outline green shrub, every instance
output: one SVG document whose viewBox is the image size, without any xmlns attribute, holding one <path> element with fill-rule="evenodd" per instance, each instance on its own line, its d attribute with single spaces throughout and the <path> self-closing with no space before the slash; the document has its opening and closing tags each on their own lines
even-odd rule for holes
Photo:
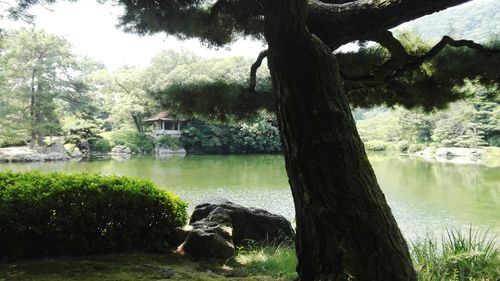
<svg viewBox="0 0 500 281">
<path fill-rule="evenodd" d="M 386 150 L 388 145 L 387 142 L 386 142 L 379 140 L 371 140 L 364 143 L 365 147 L 366 150 L 377 151 L 382 151 Z"/>
<path fill-rule="evenodd" d="M 419 279 L 423 281 L 438 281 L 442 280 L 455 281 L 488 280 L 494 281 L 500 279 L 500 259 L 498 247 L 495 244 L 495 237 L 490 237 L 487 232 L 474 231 L 470 228 L 467 234 L 458 230 L 448 230 L 446 236 L 442 238 L 441 245 L 434 239 L 427 237 L 422 241 L 413 244 L 412 250 L 412 254 Z"/>
<path fill-rule="evenodd" d="M 165 147 L 165 146 L 173 150 L 178 150 L 181 146 L 181 142 L 179 138 L 170 136 L 163 136 L 159 138 L 156 141 L 157 144 L 163 147 Z"/>
<path fill-rule="evenodd" d="M 170 247 L 175 235 L 175 228 L 184 225 L 187 219 L 185 203 L 173 194 L 158 188 L 150 181 L 123 177 L 86 174 L 67 175 L 56 173 L 44 175 L 36 172 L 20 173 L 0 172 L 0 259 L 63 254 L 67 255 L 105 253 L 134 249 L 149 250 L 164 250 Z"/>
<path fill-rule="evenodd" d="M 408 141 L 403 140 L 398 142 L 397 142 L 395 146 L 396 146 L 396 150 L 401 153 L 407 153 L 410 147 L 410 145 Z"/>
<path fill-rule="evenodd" d="M 123 145 L 128 147 L 135 153 L 150 153 L 154 151 L 155 145 L 153 139 L 150 137 L 132 130 L 125 130 L 113 132 L 107 135 L 112 146 Z"/>
<path fill-rule="evenodd" d="M 408 153 L 414 153 L 418 151 L 420 151 L 426 148 L 427 146 L 427 144 L 415 143 L 411 143 L 413 144 L 410 144 L 408 149 Z"/>
<path fill-rule="evenodd" d="M 97 152 L 101 152 L 105 153 L 106 152 L 110 152 L 112 148 L 111 143 L 106 139 L 98 139 L 94 141 L 93 140 L 90 144 L 90 147 L 91 151 Z"/>
<path fill-rule="evenodd" d="M 194 120 L 187 125 L 183 131 L 181 138 L 182 145 L 188 153 L 211 154 L 222 154 L 229 153 L 230 134 L 228 125 L 212 124 L 197 120 Z"/>
<path fill-rule="evenodd" d="M 237 123 L 221 124 L 204 122 L 199 120 L 195 120 L 186 125 L 183 131 L 181 138 L 182 145 L 188 153 L 226 154 L 229 153 L 241 154 L 256 153 L 277 153 L 281 151 L 281 141 L 275 117 L 261 112 L 259 115 L 251 120 L 236 122 Z"/>
</svg>

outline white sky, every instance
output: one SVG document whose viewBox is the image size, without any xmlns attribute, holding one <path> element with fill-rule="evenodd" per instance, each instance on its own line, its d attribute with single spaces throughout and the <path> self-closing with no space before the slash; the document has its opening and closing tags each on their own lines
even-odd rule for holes
<svg viewBox="0 0 500 281">
<path fill-rule="evenodd" d="M 74 52 L 80 55 L 86 55 L 103 62 L 108 69 L 116 69 L 124 65 L 143 66 L 148 65 L 152 56 L 164 49 L 169 49 L 191 51 L 202 57 L 218 57 L 241 56 L 256 58 L 259 52 L 265 48 L 262 42 L 251 40 L 239 40 L 228 49 L 211 49 L 200 44 L 198 40 L 189 40 L 181 41 L 172 36 L 168 36 L 164 34 L 159 34 L 152 36 L 140 36 L 124 32 L 117 27 L 118 17 L 122 12 L 122 7 L 113 6 L 109 3 L 102 5 L 90 0 L 85 0 L 75 3 L 59 2 L 46 8 L 40 7 L 34 7 L 30 12 L 36 16 L 35 29 L 42 29 L 50 33 L 66 37 L 72 43 Z M 0 26 L 5 29 L 13 29 L 28 25 L 20 21 L 14 22 L 0 20 Z"/>
</svg>

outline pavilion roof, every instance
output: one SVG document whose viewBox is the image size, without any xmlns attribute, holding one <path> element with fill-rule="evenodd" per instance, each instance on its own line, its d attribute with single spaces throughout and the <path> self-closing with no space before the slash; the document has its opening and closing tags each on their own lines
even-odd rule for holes
<svg viewBox="0 0 500 281">
<path fill-rule="evenodd" d="M 161 112 L 156 114 L 144 120 L 144 122 L 167 121 L 184 121 L 175 117 L 168 111 L 163 111 Z"/>
</svg>

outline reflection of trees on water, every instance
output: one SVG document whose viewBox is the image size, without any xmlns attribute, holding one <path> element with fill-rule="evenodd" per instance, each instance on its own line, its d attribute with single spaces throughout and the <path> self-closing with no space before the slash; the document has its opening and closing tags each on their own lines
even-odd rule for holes
<svg viewBox="0 0 500 281">
<path fill-rule="evenodd" d="M 373 165 L 382 188 L 388 198 L 413 206 L 417 209 L 426 209 L 426 212 L 433 212 L 458 223 L 466 224 L 486 224 L 492 226 L 498 230 L 500 225 L 497 221 L 500 202 L 500 170 L 479 165 L 457 165 L 446 163 L 424 161 L 417 157 L 394 156 L 375 156 L 373 162 L 370 154 L 370 159 Z"/>
</svg>

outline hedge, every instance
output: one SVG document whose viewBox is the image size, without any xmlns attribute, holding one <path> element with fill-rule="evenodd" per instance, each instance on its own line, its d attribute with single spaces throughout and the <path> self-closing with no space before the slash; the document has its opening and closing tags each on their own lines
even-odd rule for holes
<svg viewBox="0 0 500 281">
<path fill-rule="evenodd" d="M 159 251 L 172 248 L 175 237 L 175 228 L 185 225 L 187 220 L 186 204 L 174 194 L 158 188 L 151 181 L 113 176 L 103 176 L 92 174 L 78 174 L 68 175 L 59 173 L 43 174 L 36 172 L 19 173 L 9 172 L 0 172 L 0 260 L 53 255 L 78 255 L 116 252 L 131 250 Z"/>
</svg>

